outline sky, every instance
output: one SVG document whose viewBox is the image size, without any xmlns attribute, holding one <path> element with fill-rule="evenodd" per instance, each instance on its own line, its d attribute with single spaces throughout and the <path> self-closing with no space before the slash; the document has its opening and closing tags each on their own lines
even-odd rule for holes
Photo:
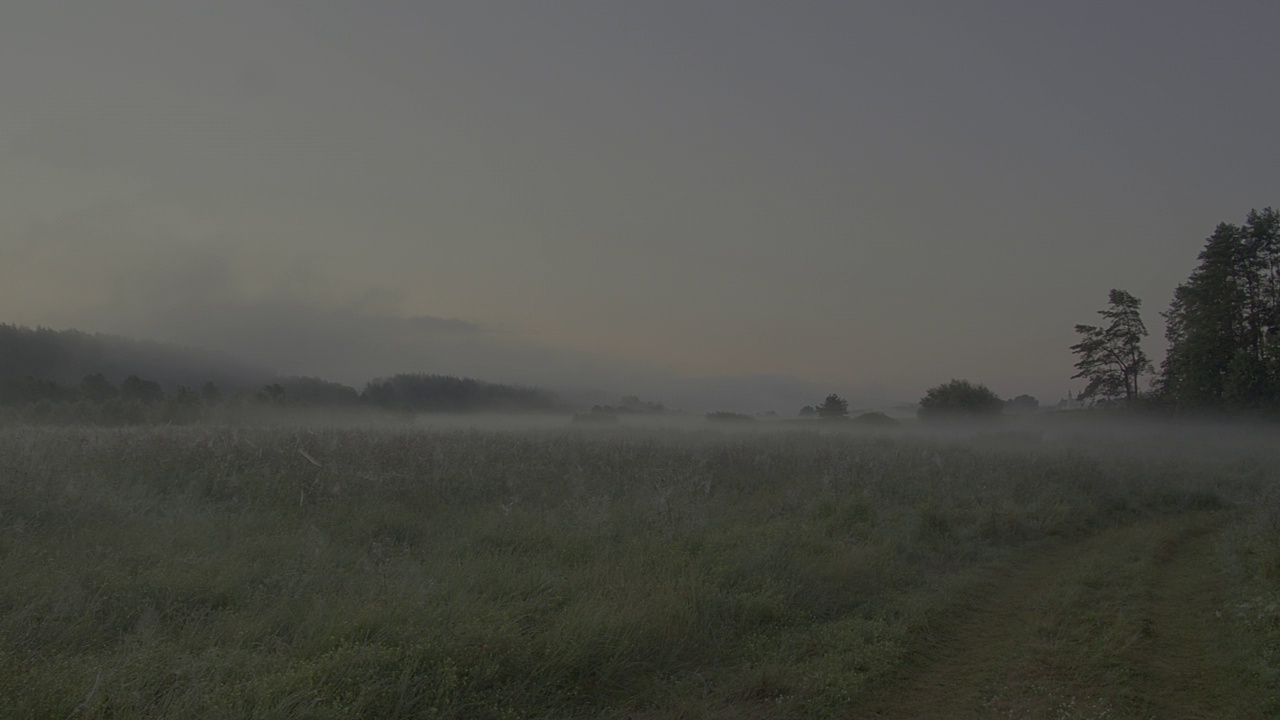
<svg viewBox="0 0 1280 720">
<path fill-rule="evenodd" d="M 318 374 L 353 383 L 397 371 L 450 372 L 494 380 L 657 395 L 675 405 L 693 382 L 754 378 L 791 387 L 839 389 L 866 403 L 916 400 L 929 387 L 956 377 L 984 383 L 1004 397 L 1028 393 L 1052 403 L 1072 389 L 1074 324 L 1095 322 L 1112 287 L 1142 298 L 1153 359 L 1163 355 L 1161 312 L 1218 222 L 1241 222 L 1249 209 L 1280 205 L 1279 4 L 1262 0 L 1035 3 L 1008 1 L 761 2 L 756 0 L 333 2 L 57 0 L 0 6 L 0 322 L 127 334 L 231 351 L 291 373 Z"/>
</svg>

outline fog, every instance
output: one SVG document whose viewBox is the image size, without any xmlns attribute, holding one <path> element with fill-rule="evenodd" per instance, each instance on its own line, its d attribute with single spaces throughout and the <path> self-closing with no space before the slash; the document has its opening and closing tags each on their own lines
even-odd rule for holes
<svg viewBox="0 0 1280 720">
<path fill-rule="evenodd" d="M 98 300 L 88 308 L 70 307 L 51 316 L 57 326 L 117 334 L 221 352 L 248 363 L 286 375 L 315 376 L 361 388 L 370 379 L 401 373 L 447 374 L 493 381 L 546 387 L 571 402 L 607 404 L 625 393 L 694 413 L 715 410 L 793 414 L 802 406 L 815 404 L 832 391 L 842 393 L 860 406 L 876 407 L 897 399 L 891 391 L 878 386 L 807 382 L 784 375 L 690 377 L 635 359 L 544 345 L 511 328 L 491 327 L 460 319 L 405 314 L 402 294 L 387 290 L 353 291 L 339 276 L 303 266 L 283 277 L 264 277 L 247 268 L 256 254 L 165 242 L 161 237 L 120 238 L 107 245 L 95 241 L 113 219 L 103 213 L 94 233 L 76 225 L 49 230 L 24 245 L 12 246 L 4 259 L 48 271 L 41 289 L 54 294 L 59 274 Z M 76 277 L 57 265 L 89 262 L 99 269 L 90 277 Z M 122 247 L 130 248 L 122 257 L 114 253 Z"/>
<path fill-rule="evenodd" d="M 0 321 L 128 335 L 225 351 L 283 373 L 318 375 L 353 384 L 392 372 L 435 372 L 542 385 L 574 397 L 609 399 L 628 393 L 690 410 L 793 411 L 836 391 L 861 408 L 916 401 L 929 386 L 959 377 L 986 384 L 1005 398 L 1028 392 L 1047 405 L 1071 392 L 1073 324 L 1094 321 L 1111 288 L 1125 288 L 1143 300 L 1152 358 L 1160 360 L 1162 311 L 1213 226 L 1278 201 L 1276 94 L 1263 92 L 1276 65 L 1275 6 L 1253 2 L 1049 6 L 870 3 L 547 3 L 519 10 L 484 2 L 267 5 L 240 0 L 180 10 L 156 0 L 10 4 L 0 12 Z"/>
<path fill-rule="evenodd" d="M 761 417 L 741 422 L 714 422 L 698 413 L 624 414 L 609 423 L 580 423 L 564 413 L 424 413 L 395 417 L 379 414 L 308 411 L 287 414 L 260 409 L 254 417 L 256 424 L 304 425 L 445 431 L 475 430 L 502 433 L 578 433 L 603 438 L 748 439 L 761 436 L 832 435 L 892 443 L 904 452 L 930 454 L 943 448 L 1002 453 L 1021 453 L 1046 459 L 1079 456 L 1119 458 L 1155 463 L 1184 458 L 1189 462 L 1210 463 L 1222 469 L 1223 477 L 1247 485 L 1265 469 L 1252 460 L 1242 460 L 1259 449 L 1272 446 L 1277 428 L 1274 420 L 1145 416 L 1132 413 L 1069 412 L 1044 412 L 979 420 L 956 419 L 924 423 L 911 416 L 900 416 L 892 423 Z"/>
</svg>

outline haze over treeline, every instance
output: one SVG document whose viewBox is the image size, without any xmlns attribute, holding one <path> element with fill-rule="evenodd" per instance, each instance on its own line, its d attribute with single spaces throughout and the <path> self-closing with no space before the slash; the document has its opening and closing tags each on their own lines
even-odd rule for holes
<svg viewBox="0 0 1280 720">
<path fill-rule="evenodd" d="M 1272 36 L 1280 6 L 1260 2 L 1019 4 L 764 2 L 543 2 L 516 7 L 484 0 L 280 4 L 236 0 L 179 7 L 159 0 L 5 3 L 0 22 L 0 322 L 117 334 L 219 350 L 274 370 L 357 385 L 374 377 L 417 371 L 653 397 L 669 404 L 721 405 L 726 393 L 700 379 L 738 378 L 731 398 L 761 393 L 742 410 L 782 409 L 839 392 L 855 401 L 906 401 L 951 376 L 985 383 L 1004 397 L 1027 393 L 1051 402 L 1070 390 L 1072 332 L 1113 288 L 1123 287 L 1151 308 L 1166 308 L 1212 223 L 1280 198 L 1274 125 L 1280 97 L 1268 92 L 1280 55 Z M 1163 326 L 1153 315 L 1147 351 L 1160 358 Z"/>
<path fill-rule="evenodd" d="M 1157 369 L 1142 346 L 1148 334 L 1141 299 L 1124 290 L 1111 289 L 1101 325 L 1075 324 L 1079 342 L 1069 349 L 1077 357 L 1075 378 L 1086 382 L 1078 401 L 1177 413 L 1274 413 L 1280 409 L 1280 214 L 1270 208 L 1249 211 L 1242 224 L 1220 223 L 1207 240 L 1188 279 L 1177 286 L 1170 309 L 1159 313 L 1165 319 L 1169 350 Z M 175 390 L 180 400 L 199 384 L 205 401 L 216 400 L 224 390 L 243 393 L 261 387 L 253 397 L 266 402 L 337 407 L 365 406 L 410 411 L 564 410 L 591 397 L 580 377 L 565 399 L 543 390 L 438 373 L 390 373 L 362 383 L 363 390 L 328 379 L 304 375 L 281 376 L 263 366 L 200 350 L 109 335 L 0 325 L 0 395 L 6 404 L 82 399 L 98 402 L 115 397 L 127 387 L 142 401 L 141 382 Z M 325 332 L 343 324 L 341 315 L 316 315 L 300 330 L 310 341 L 290 349 L 320 355 L 319 367 L 331 362 L 339 367 L 380 354 L 389 340 L 402 350 L 381 358 L 382 363 L 424 363 L 413 330 L 424 330 L 432 340 L 445 336 L 486 338 L 483 330 L 474 324 L 423 317 L 362 325 L 356 321 L 333 337 Z M 816 388 L 772 378 L 776 394 L 767 396 L 769 378 L 722 378 L 686 383 L 678 398 L 711 401 L 697 409 L 714 408 L 725 418 L 743 406 L 779 399 L 783 416 L 790 414 L 802 392 L 813 398 Z M 921 402 L 921 415 L 962 411 L 977 415 L 998 414 L 1006 408 L 1035 409 L 1038 399 L 1024 393 L 1006 402 L 984 385 L 956 379 L 930 388 Z M 225 317 L 214 324 L 194 327 L 258 338 L 258 345 L 279 351 L 286 347 L 264 329 L 282 330 L 269 316 Z M 827 397 L 826 408 L 839 406 L 841 417 L 847 415 L 848 401 L 833 393 Z M 630 380 L 654 382 L 655 375 L 636 374 Z M 805 403 L 805 413 L 827 414 Z M 679 384 L 668 378 L 666 389 L 671 393 Z M 471 369 L 485 369 L 484 362 L 472 362 Z M 448 344 L 434 343 L 429 349 L 437 351 Z M 630 395 L 636 406 L 649 405 Z M 349 345 L 354 333 L 364 337 Z M 777 405 L 766 410 L 776 416 Z"/>
<path fill-rule="evenodd" d="M 216 359 L 203 358 L 191 363 L 195 351 L 111 336 L 0 325 L 0 423 L 121 426 L 149 424 L 228 423 L 294 421 L 321 413 L 334 420 L 409 419 L 420 413 L 531 413 L 563 412 L 567 406 L 551 393 L 539 389 L 443 375 L 403 374 L 371 380 L 360 389 L 315 377 L 275 376 L 234 364 L 220 366 Z M 165 383 L 133 373 L 125 375 L 122 367 L 145 368 Z"/>
<path fill-rule="evenodd" d="M 229 390 L 253 390 L 276 375 L 272 370 L 251 365 L 231 356 L 209 351 L 204 348 L 193 348 L 103 334 L 93 334 L 75 330 L 57 331 L 46 328 L 27 328 L 0 322 L 0 380 L 13 380 L 28 377 L 69 385 L 77 385 L 86 375 L 101 374 L 118 382 L 128 375 L 140 375 L 168 388 L 184 385 L 195 387 L 205 382 L 213 382 Z"/>
<path fill-rule="evenodd" d="M 157 403 L 167 399 L 180 406 L 200 400 L 212 406 L 233 395 L 270 406 L 300 409 L 347 409 L 359 407 L 392 411 L 447 412 L 565 411 L 606 397 L 603 392 L 561 394 L 542 388 L 439 373 L 400 372 L 349 385 L 320 377 L 283 374 L 205 350 L 72 330 L 60 331 L 0 324 L 0 405 L 88 402 L 94 403 L 115 400 Z M 720 407 L 739 407 L 768 400 L 787 400 L 787 392 L 808 400 L 800 383 L 778 383 L 782 394 L 773 396 L 759 392 L 769 381 L 758 379 L 719 379 L 680 395 L 695 402 L 718 403 Z M 660 403 L 642 402 L 633 395 L 635 405 L 662 408 Z M 172 411 L 165 418 L 172 420 L 179 416 Z"/>
<path fill-rule="evenodd" d="M 835 389 L 869 406 L 891 401 L 889 394 L 873 386 L 830 386 L 783 376 L 758 376 L 691 379 L 637 367 L 622 368 L 588 356 L 577 357 L 521 345 L 469 323 L 428 318 L 363 317 L 340 310 L 327 314 L 313 308 L 256 306 L 209 316 L 193 316 L 181 334 L 190 344 L 178 345 L 142 341 L 117 335 L 68 330 L 34 329 L 0 324 L 0 378 L 19 379 L 28 376 L 74 386 L 87 374 L 101 373 L 115 382 L 133 373 L 171 388 L 181 385 L 195 388 L 210 380 L 229 390 L 255 391 L 278 376 L 313 377 L 360 389 L 373 380 L 407 373 L 474 378 L 493 383 L 541 387 L 570 404 L 610 403 L 623 394 L 643 395 L 692 412 L 719 409 L 749 412 L 792 412 Z M 240 349 L 236 354 L 207 351 L 220 347 Z"/>
</svg>

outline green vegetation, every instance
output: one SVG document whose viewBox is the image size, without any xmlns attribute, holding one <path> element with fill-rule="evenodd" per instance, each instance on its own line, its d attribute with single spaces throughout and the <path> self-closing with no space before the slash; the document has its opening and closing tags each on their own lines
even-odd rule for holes
<svg viewBox="0 0 1280 720">
<path fill-rule="evenodd" d="M 1106 327 L 1083 325 L 1076 325 L 1075 330 L 1083 339 L 1070 349 L 1080 358 L 1075 367 L 1079 371 L 1073 378 L 1086 378 L 1087 384 L 1079 398 L 1087 401 L 1092 399 L 1133 401 L 1140 395 L 1140 378 L 1154 369 L 1140 344 L 1148 334 L 1140 315 L 1141 301 L 1123 290 L 1111 290 L 1109 297 L 1110 308 L 1098 312 L 1109 321 Z"/>
<path fill-rule="evenodd" d="M 1280 410 L 1280 212 L 1269 208 L 1249 211 L 1243 224 L 1220 223 L 1198 255 L 1199 263 L 1186 282 L 1177 286 L 1171 306 L 1164 314 L 1168 349 L 1151 392 L 1142 397 L 1146 409 L 1185 414 L 1274 415 Z M 1139 314 L 1141 301 L 1121 289 L 1110 291 L 1110 308 L 1099 312 L 1110 321 L 1107 327 L 1076 325 L 1081 341 L 1070 348 L 1078 357 L 1076 377 L 1089 381 L 1080 398 L 1123 402 L 1131 405 L 1141 397 L 1139 378 L 1153 369 L 1140 345 L 1147 332 Z"/>
<path fill-rule="evenodd" d="M 57 331 L 45 328 L 28 328 L 0 322 L 0 382 L 17 381 L 30 377 L 49 383 L 74 386 L 87 376 L 99 374 L 116 383 L 131 375 L 147 378 L 166 388 L 181 386 L 196 387 L 211 380 L 221 387 L 246 391 L 268 381 L 275 373 L 262 368 L 254 367 L 219 353 L 103 334 L 91 334 L 74 330 Z M 6 390 L 0 386 L 0 395 Z"/>
<path fill-rule="evenodd" d="M 379 408 L 418 412 L 463 412 L 481 410 L 494 412 L 505 411 L 551 410 L 556 408 L 558 403 L 549 393 L 533 388 L 484 382 L 472 379 L 440 375 L 412 374 L 400 374 L 390 378 L 371 381 L 359 399 L 352 397 L 352 402 L 362 399 Z"/>
<path fill-rule="evenodd" d="M 590 412 L 582 413 L 575 413 L 572 418 L 571 422 L 576 425 L 599 426 L 615 426 L 619 424 L 619 418 L 616 412 L 596 406 Z"/>
<path fill-rule="evenodd" d="M 990 419 L 999 416 L 1004 410 L 1004 402 L 992 391 L 984 385 L 972 383 L 967 380 L 954 380 L 929 389 L 919 405 L 918 412 L 920 419 L 929 421 L 968 420 Z"/>
<path fill-rule="evenodd" d="M 822 404 L 816 407 L 815 411 L 820 419 L 829 421 L 836 420 L 844 420 L 848 418 L 848 402 L 838 395 L 833 393 L 827 396 Z"/>
<path fill-rule="evenodd" d="M 1170 347 L 1161 368 L 1160 394 L 1166 403 L 1178 409 L 1204 411 L 1274 411 L 1280 407 L 1280 214 L 1270 208 L 1249 213 L 1243 226 L 1220 223 L 1199 256 L 1200 264 L 1177 290 L 1170 308 L 1165 314 Z"/>
<path fill-rule="evenodd" d="M 87 374 L 76 388 L 29 376 L 17 379 L 0 379 L 0 424 L 132 426 L 146 424 L 179 424 L 240 422 L 250 417 L 295 417 L 319 410 L 367 419 L 372 414 L 404 416 L 417 412 L 455 413 L 478 412 L 544 412 L 559 409 L 559 402 L 549 393 L 533 388 L 499 384 L 451 376 L 408 374 L 370 382 L 363 393 L 345 385 L 310 377 L 284 377 L 265 385 L 255 392 L 225 395 L 217 383 L 206 381 L 199 392 L 181 384 L 166 393 L 159 383 L 130 374 L 117 387 L 101 373 Z"/>
<path fill-rule="evenodd" d="M 279 376 L 212 353 L 107 335 L 0 324 L 0 423 L 81 424 L 112 426 L 238 421 L 267 409 L 297 414 L 301 411 L 404 413 L 519 412 L 561 410 L 561 403 L 549 392 L 539 389 L 436 374 L 400 374 L 368 382 L 363 390 L 315 377 Z M 663 406 L 623 397 L 624 412 L 662 412 Z"/>
<path fill-rule="evenodd" d="M 882 412 L 873 411 L 860 414 L 854 420 L 855 422 L 865 426 L 874 427 L 895 427 L 901 424 L 900 422 Z"/>
<path fill-rule="evenodd" d="M 1119 425 L 1123 413 L 1041 413 L 1031 395 L 1003 401 L 986 386 L 958 379 L 929 389 L 917 411 L 922 424 L 905 426 L 877 411 L 849 420 L 848 402 L 834 393 L 798 414 L 831 422 L 766 421 L 730 412 L 710 413 L 703 429 L 680 433 L 663 405 L 629 396 L 540 431 L 421 430 L 412 426 L 417 413 L 564 411 L 557 398 L 542 390 L 441 375 L 401 374 L 353 387 L 318 378 L 281 377 L 187 350 L 111 337 L 0 325 L 0 667 L 0 717 L 419 718 L 914 717 L 1108 717 L 1280 717 L 1280 456 L 1269 428 Z M 1121 289 L 1110 292 L 1105 326 L 1078 325 L 1076 377 L 1088 381 L 1081 399 L 1179 413 L 1273 414 L 1280 406 L 1280 215 L 1269 209 L 1217 228 L 1167 314 L 1170 347 L 1153 393 L 1140 388 L 1152 366 L 1142 349 L 1141 301 Z M 318 408 L 342 420 L 343 427 L 310 425 Z"/>
<path fill-rule="evenodd" d="M 1124 439 L 976 436 L 964 444 L 942 438 L 806 432 L 508 432 L 194 426 L 159 428 L 16 428 L 0 430 L 0 684 L 0 717 L 396 718 L 847 717 L 887 691 L 911 683 L 939 627 L 964 627 L 971 602 L 994 576 L 1081 548 L 1129 547 L 1122 543 L 1086 543 L 1101 533 L 1208 516 L 1216 528 L 1198 548 L 1212 557 L 1222 616 L 1250 691 L 1274 695 L 1280 646 L 1280 529 L 1274 497 L 1280 458 L 1272 445 L 1229 432 L 1170 438 L 1137 431 Z M 1113 598 L 1081 569 L 1080 622 L 1102 622 L 1130 596 L 1122 587 Z M 1102 671 L 1090 678 L 1091 701 L 1129 681 Z M 1105 672 L 1114 655 L 1080 655 Z M 1120 693 L 1107 707 L 1133 708 Z"/>
<path fill-rule="evenodd" d="M 1022 394 L 1005 401 L 1005 412 L 1013 414 L 1028 413 L 1034 413 L 1038 411 L 1040 407 L 1039 399 L 1026 394 Z"/>
<path fill-rule="evenodd" d="M 757 422 L 756 418 L 748 414 L 723 411 L 718 411 L 706 414 L 705 419 L 711 423 L 724 423 L 742 425 L 751 425 Z"/>
</svg>

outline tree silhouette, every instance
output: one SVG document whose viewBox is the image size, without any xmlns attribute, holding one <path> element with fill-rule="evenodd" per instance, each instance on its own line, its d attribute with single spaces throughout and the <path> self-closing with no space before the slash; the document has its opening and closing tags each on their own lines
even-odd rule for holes
<svg viewBox="0 0 1280 720">
<path fill-rule="evenodd" d="M 1249 213 L 1243 226 L 1226 223 L 1219 224 L 1198 256 L 1200 262 L 1186 282 L 1177 287 L 1169 310 L 1164 313 L 1169 348 L 1160 370 L 1159 389 L 1162 399 L 1179 409 L 1202 410 L 1275 408 L 1280 405 L 1280 213 L 1268 208 Z"/>
<path fill-rule="evenodd" d="M 824 420 L 835 420 L 847 418 L 849 413 L 848 408 L 848 402 L 834 393 L 826 397 L 823 403 L 815 408 L 819 417 Z"/>
<path fill-rule="evenodd" d="M 222 396 L 221 391 L 215 383 L 211 381 L 207 381 L 203 386 L 200 393 L 201 400 L 207 406 L 213 406 L 217 405 L 221 402 Z"/>
<path fill-rule="evenodd" d="M 164 391 L 158 383 L 150 380 L 145 380 L 135 375 L 129 375 L 121 384 L 120 390 L 123 398 L 127 400 L 134 400 L 146 404 L 158 403 L 164 400 Z"/>
<path fill-rule="evenodd" d="M 918 416 L 923 420 L 995 417 L 1002 413 L 1005 403 L 992 391 L 983 385 L 964 380 L 953 380 L 949 382 L 929 389 L 919 405 Z"/>
<path fill-rule="evenodd" d="M 1148 334 L 1140 315 L 1141 301 L 1125 291 L 1112 289 L 1109 294 L 1109 308 L 1098 312 L 1110 322 L 1106 327 L 1076 325 L 1075 330 L 1083 339 L 1070 349 L 1080 358 L 1075 367 L 1079 372 L 1072 377 L 1087 379 L 1087 385 L 1080 395 L 1083 400 L 1095 398 L 1134 400 L 1139 394 L 1139 381 L 1142 375 L 1154 370 L 1141 345 L 1142 340 Z"/>
<path fill-rule="evenodd" d="M 114 386 L 100 373 L 94 373 L 84 377 L 80 384 L 80 394 L 87 400 L 99 404 L 118 397 L 120 391 Z"/>
<path fill-rule="evenodd" d="M 1075 332 L 1084 337 L 1070 349 L 1081 357 L 1074 367 L 1080 372 L 1070 376 L 1089 380 L 1080 395 L 1083 401 L 1096 397 L 1132 402 L 1138 395 L 1138 381 L 1143 374 L 1155 371 L 1142 348 L 1142 338 L 1147 337 L 1147 325 L 1142 324 L 1142 301 L 1122 290 L 1112 290 L 1108 298 L 1111 306 L 1097 312 L 1109 321 L 1105 328 L 1094 325 L 1075 325 Z"/>
<path fill-rule="evenodd" d="M 1022 413 L 1031 413 L 1037 411 L 1039 407 L 1039 401 L 1034 397 L 1026 394 L 1022 394 L 1006 401 L 1006 409 L 1011 412 Z"/>
</svg>

